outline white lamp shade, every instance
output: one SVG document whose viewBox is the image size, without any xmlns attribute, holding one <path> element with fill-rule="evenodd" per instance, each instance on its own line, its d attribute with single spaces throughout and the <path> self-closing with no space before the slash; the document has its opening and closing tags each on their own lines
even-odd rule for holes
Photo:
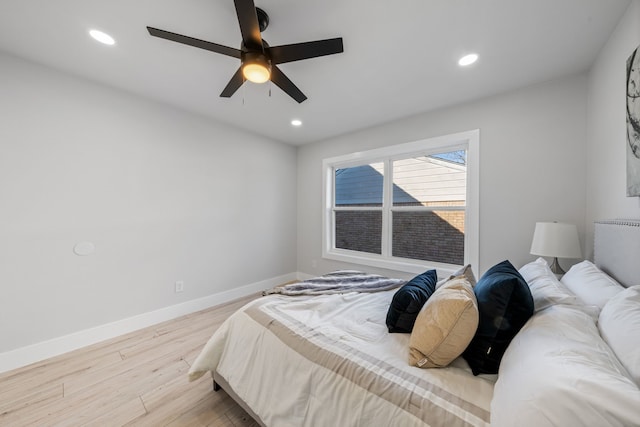
<svg viewBox="0 0 640 427">
<path fill-rule="evenodd" d="M 534 255 L 552 257 L 577 259 L 582 257 L 577 228 L 576 225 L 572 224 L 552 222 L 538 222 L 536 225 L 532 243 L 530 253 Z"/>
</svg>

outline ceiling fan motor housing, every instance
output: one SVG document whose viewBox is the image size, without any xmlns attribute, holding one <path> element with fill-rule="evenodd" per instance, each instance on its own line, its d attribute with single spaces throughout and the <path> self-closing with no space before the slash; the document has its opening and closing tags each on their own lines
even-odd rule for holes
<svg viewBox="0 0 640 427">
<path fill-rule="evenodd" d="M 271 61 L 269 57 L 265 54 L 261 52 L 255 51 L 246 51 L 248 52 L 242 51 L 242 65 L 252 63 L 259 64 L 267 68 L 271 69 Z"/>
<path fill-rule="evenodd" d="M 259 28 L 260 32 L 264 32 L 268 26 L 269 24 L 269 17 L 267 13 L 263 10 L 260 8 L 256 7 L 256 11 L 258 20 Z"/>
</svg>

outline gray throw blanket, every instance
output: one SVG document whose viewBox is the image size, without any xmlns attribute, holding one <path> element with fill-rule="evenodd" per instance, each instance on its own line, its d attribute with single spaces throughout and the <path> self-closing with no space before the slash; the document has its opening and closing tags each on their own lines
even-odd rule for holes
<svg viewBox="0 0 640 427">
<path fill-rule="evenodd" d="M 295 283 L 279 286 L 269 290 L 264 291 L 262 295 L 279 294 L 292 296 L 301 295 L 312 295 L 333 294 L 351 292 L 379 292 L 398 288 L 407 282 L 400 279 L 395 279 L 373 274 L 368 274 L 363 272 L 348 270 L 337 271 L 321 276 Z"/>
</svg>

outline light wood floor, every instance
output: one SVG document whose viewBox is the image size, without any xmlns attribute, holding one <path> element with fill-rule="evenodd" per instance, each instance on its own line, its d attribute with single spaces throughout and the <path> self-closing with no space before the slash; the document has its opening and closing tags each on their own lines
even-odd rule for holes
<svg viewBox="0 0 640 427">
<path fill-rule="evenodd" d="M 187 371 L 210 336 L 229 315 L 247 302 L 258 297 L 257 293 L 247 298 L 179 318 L 81 349 L 22 368 L 0 374 L 0 426 L 124 426 L 212 426 L 219 427 L 258 426 L 223 390 L 213 393 L 211 376 L 207 375 L 192 383 L 188 382 Z"/>
</svg>

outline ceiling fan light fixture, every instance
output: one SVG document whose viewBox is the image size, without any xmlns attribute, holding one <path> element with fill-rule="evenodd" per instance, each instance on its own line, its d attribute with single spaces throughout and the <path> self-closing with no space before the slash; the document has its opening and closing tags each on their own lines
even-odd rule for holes
<svg viewBox="0 0 640 427">
<path fill-rule="evenodd" d="M 247 52 L 244 57 L 242 69 L 242 72 L 245 79 L 254 83 L 263 83 L 269 80 L 271 75 L 271 67 L 270 63 L 263 54 L 257 53 Z"/>
</svg>

